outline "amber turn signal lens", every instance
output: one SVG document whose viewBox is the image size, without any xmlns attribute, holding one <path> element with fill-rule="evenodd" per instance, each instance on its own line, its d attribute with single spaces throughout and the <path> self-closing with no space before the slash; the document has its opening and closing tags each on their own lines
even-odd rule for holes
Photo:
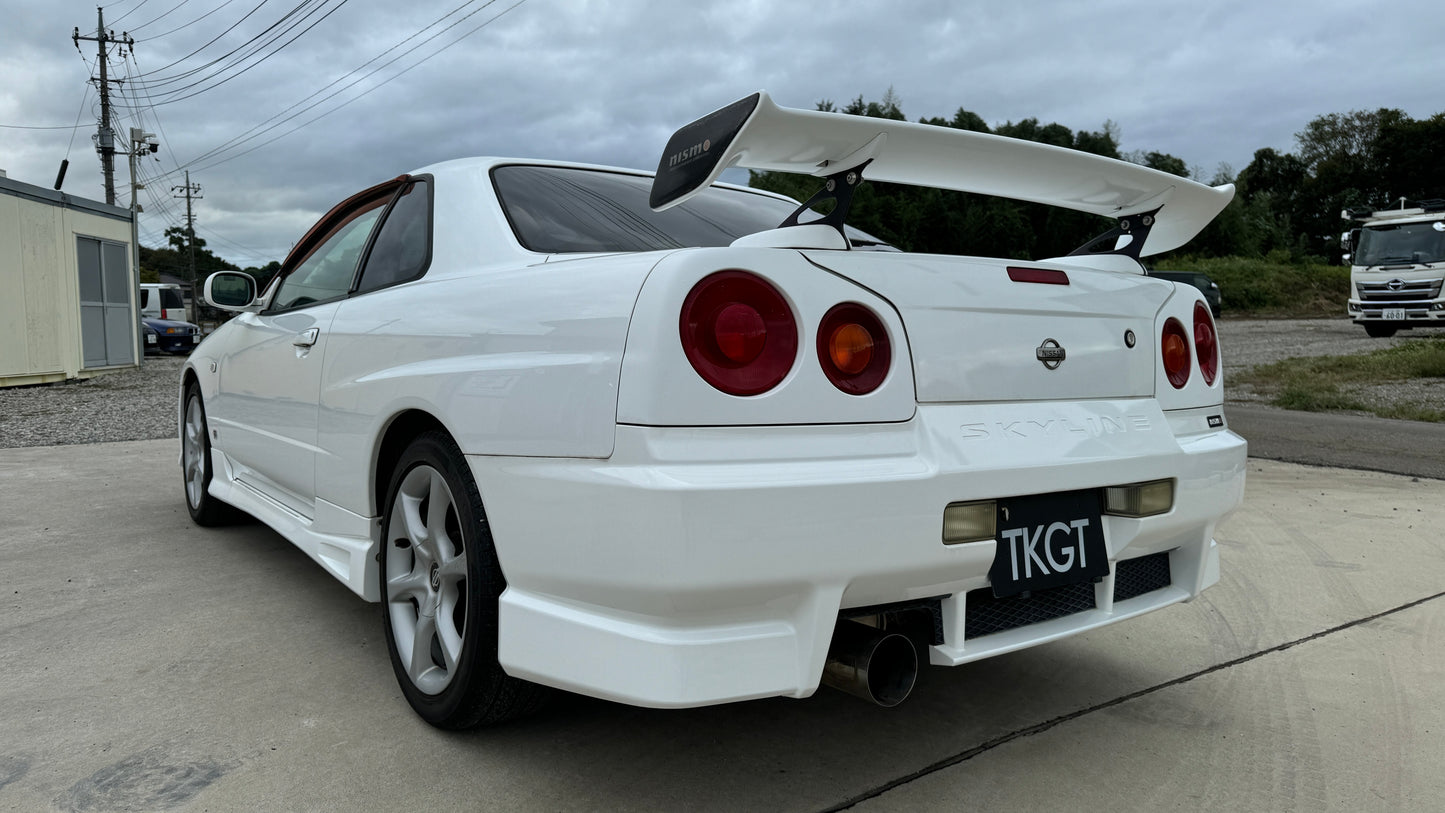
<svg viewBox="0 0 1445 813">
<path fill-rule="evenodd" d="M 816 341 L 819 362 L 826 377 L 840 390 L 851 395 L 865 395 L 877 389 L 887 377 L 891 363 L 891 353 L 887 330 L 881 319 L 870 309 L 857 302 L 845 302 L 831 308 L 824 316 L 819 326 Z"/>
<path fill-rule="evenodd" d="M 838 327 L 833 331 L 829 341 L 829 350 L 832 361 L 837 368 L 848 375 L 857 375 L 865 370 L 872 358 L 874 341 L 870 332 L 864 326 L 854 323 L 848 323 Z"/>
<path fill-rule="evenodd" d="M 1166 374 L 1172 386 L 1178 389 L 1184 387 L 1189 377 L 1191 359 L 1188 340 L 1183 326 L 1178 320 L 1171 317 L 1166 322 L 1162 332 L 1160 349 Z"/>
</svg>

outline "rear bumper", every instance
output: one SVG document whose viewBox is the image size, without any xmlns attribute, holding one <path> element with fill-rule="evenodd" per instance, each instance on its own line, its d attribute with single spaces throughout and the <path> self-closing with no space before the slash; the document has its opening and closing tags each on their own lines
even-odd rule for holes
<svg viewBox="0 0 1445 813">
<path fill-rule="evenodd" d="M 930 662 L 952 665 L 1049 641 L 1188 599 L 1219 578 L 1214 525 L 1239 505 L 1244 488 L 1245 441 L 1226 429 L 1207 425 L 1220 408 L 1163 413 L 1152 399 L 995 405 L 923 405 L 911 421 L 887 425 L 684 428 L 618 426 L 615 453 L 605 460 L 468 456 L 488 512 L 508 587 L 500 602 L 499 657 L 509 674 L 606 699 L 657 707 L 691 706 L 778 695 L 803 697 L 816 690 L 839 610 L 942 596 L 943 643 L 930 647 Z M 942 512 L 950 502 L 1103 487 L 1163 478 L 1177 480 L 1175 507 L 1169 514 L 1141 519 L 1103 517 L 1111 574 L 1094 586 L 1095 608 L 989 635 L 967 637 L 967 592 L 986 587 L 996 543 L 941 544 Z M 1151 554 L 1167 555 L 1171 584 L 1122 602 L 1113 601 L 1116 563 Z"/>
</svg>

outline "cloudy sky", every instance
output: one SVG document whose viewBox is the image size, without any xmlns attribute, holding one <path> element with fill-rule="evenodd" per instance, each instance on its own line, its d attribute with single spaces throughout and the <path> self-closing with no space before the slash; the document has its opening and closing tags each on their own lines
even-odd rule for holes
<svg viewBox="0 0 1445 813">
<path fill-rule="evenodd" d="M 216 253 L 245 267 L 279 259 L 320 214 L 353 191 L 435 161 L 472 155 L 557 158 L 652 169 L 670 132 L 693 118 L 761 88 L 784 106 L 811 108 L 820 100 L 879 99 L 891 88 L 910 120 L 972 110 L 992 125 L 1032 117 L 1080 131 L 1116 123 L 1124 149 L 1173 153 L 1209 177 L 1222 162 L 1240 171 L 1258 148 L 1295 149 L 1294 135 L 1318 114 L 1392 106 L 1420 119 L 1445 110 L 1445 10 L 1438 0 L 1155 0 L 1103 0 L 739 2 L 720 0 L 520 0 L 118 0 L 103 7 L 107 26 L 134 38 L 135 46 L 109 53 L 109 73 L 127 80 L 115 93 L 118 132 L 137 125 L 160 136 L 161 151 L 142 161 L 142 243 L 157 246 L 184 215 L 184 203 L 171 197 L 187 168 L 204 198 L 196 202 L 198 232 Z M 72 29 L 94 37 L 98 17 L 94 3 L 0 0 L 0 166 L 10 178 L 50 189 L 62 158 L 71 161 L 64 192 L 104 200 L 101 169 L 92 141 L 99 114 L 96 43 L 72 43 Z M 124 156 L 117 158 L 117 195 L 129 202 L 129 177 Z"/>
</svg>

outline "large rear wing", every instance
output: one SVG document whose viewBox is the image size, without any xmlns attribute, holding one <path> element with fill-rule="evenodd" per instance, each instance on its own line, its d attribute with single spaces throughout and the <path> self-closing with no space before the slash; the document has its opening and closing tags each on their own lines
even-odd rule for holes
<svg viewBox="0 0 1445 813">
<path fill-rule="evenodd" d="M 864 175 L 871 180 L 962 191 L 1052 205 L 1119 219 L 1125 232 L 1130 216 L 1141 215 L 1143 243 L 1128 250 L 1136 258 L 1180 248 L 1202 230 L 1233 198 L 1234 186 L 1209 187 L 1165 172 L 1072 149 L 946 127 L 852 115 L 778 107 L 765 92 L 758 92 L 684 126 L 672 136 L 660 160 L 651 193 L 650 206 L 659 211 L 680 203 L 715 182 L 724 170 L 734 166 L 763 171 L 777 171 L 826 177 L 867 164 Z"/>
</svg>

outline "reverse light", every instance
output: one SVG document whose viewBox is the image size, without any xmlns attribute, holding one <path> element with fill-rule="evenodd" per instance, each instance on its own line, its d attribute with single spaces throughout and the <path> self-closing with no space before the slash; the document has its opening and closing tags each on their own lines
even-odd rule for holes
<svg viewBox="0 0 1445 813">
<path fill-rule="evenodd" d="M 1196 302 L 1193 314 L 1195 355 L 1205 384 L 1210 386 L 1214 385 L 1219 369 L 1219 361 L 1216 331 L 1211 313 L 1203 302 Z"/>
<path fill-rule="evenodd" d="M 947 545 L 990 540 L 996 539 L 997 506 L 994 500 L 952 503 L 946 506 L 943 517 L 942 542 Z"/>
<path fill-rule="evenodd" d="M 1162 332 L 1160 348 L 1167 377 L 1173 387 L 1177 389 L 1183 388 L 1188 381 L 1190 369 L 1190 356 L 1189 343 L 1183 325 L 1175 318 L 1171 317 L 1166 321 Z"/>
<path fill-rule="evenodd" d="M 684 352 L 694 369 L 708 384 L 725 393 L 742 396 L 756 395 L 772 389 L 786 377 L 796 358 L 798 344 L 796 322 L 789 306 L 777 289 L 757 275 L 741 270 L 725 270 L 709 275 L 695 284 L 683 302 L 679 325 L 681 342 Z"/>
<path fill-rule="evenodd" d="M 849 302 L 836 305 L 825 314 L 818 329 L 817 350 L 820 364 L 827 378 L 840 390 L 848 394 L 862 395 L 874 391 L 887 376 L 891 363 L 891 348 L 885 327 L 879 317 L 864 305 Z"/>
<path fill-rule="evenodd" d="M 1174 499 L 1174 479 L 1164 479 L 1155 481 L 1105 488 L 1105 513 L 1113 515 L 1138 518 L 1166 513 L 1172 510 Z"/>
</svg>

